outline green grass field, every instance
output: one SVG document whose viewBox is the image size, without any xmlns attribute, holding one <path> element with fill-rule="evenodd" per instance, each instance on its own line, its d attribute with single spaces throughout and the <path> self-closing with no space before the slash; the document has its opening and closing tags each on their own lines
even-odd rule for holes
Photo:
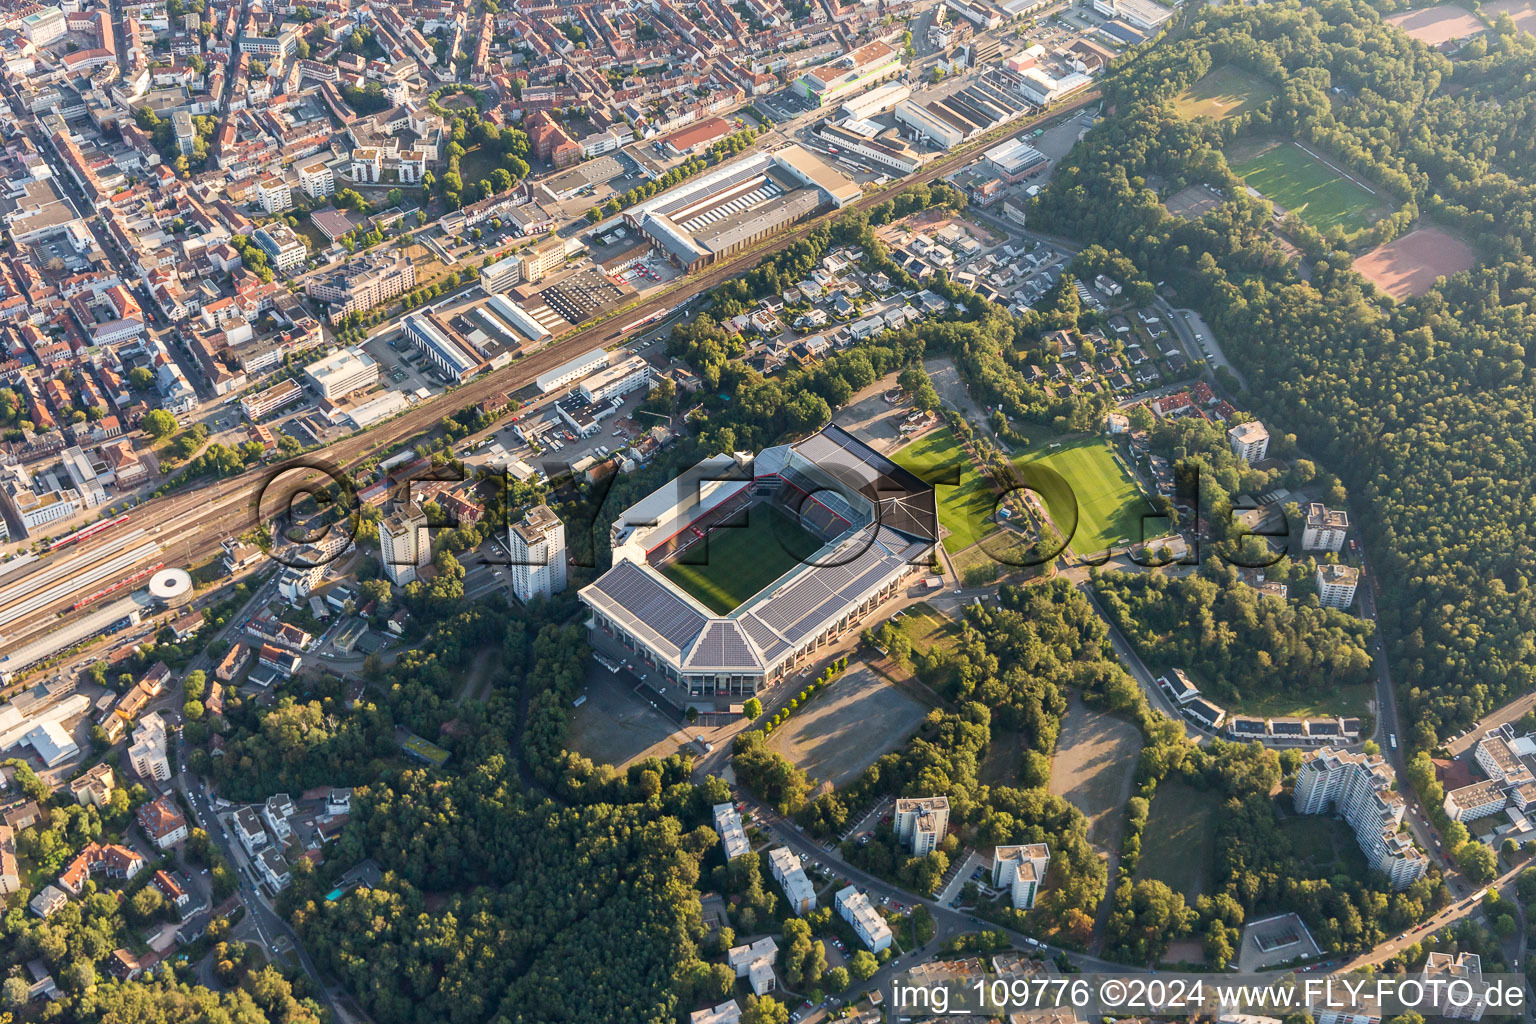
<svg viewBox="0 0 1536 1024">
<path fill-rule="evenodd" d="M 753 505 L 745 518 L 710 531 L 707 546 L 697 544 L 660 569 L 663 575 L 707 607 L 725 615 L 802 562 L 820 547 L 814 536 L 785 513 L 769 506 Z"/>
<path fill-rule="evenodd" d="M 1322 232 L 1335 227 L 1351 232 L 1369 227 L 1382 208 L 1378 198 L 1359 185 L 1346 179 L 1292 142 L 1275 145 L 1231 169 L 1251 187 Z"/>
<path fill-rule="evenodd" d="M 1042 491 L 1053 521 L 1063 533 L 1072 528 L 1074 495 L 1076 503 L 1076 528 L 1070 541 L 1073 551 L 1081 555 L 1100 552 L 1126 541 L 1141 541 L 1143 517 L 1156 514 L 1128 471 L 1121 467 L 1108 443 L 1099 437 L 1089 436 L 1061 443 L 1061 447 L 1053 449 L 1042 443 L 1037 451 L 1015 461 L 1025 475 L 1025 482 Z M 1027 467 L 1034 465 L 1052 470 L 1063 479 L 1030 479 Z"/>
<path fill-rule="evenodd" d="M 1227 707 L 1233 712 L 1268 717 L 1322 717 L 1331 716 L 1360 717 L 1368 724 L 1374 720 L 1368 703 L 1375 698 L 1375 686 L 1370 684 L 1335 686 L 1326 696 L 1277 693 L 1261 697 L 1245 697 Z"/>
<path fill-rule="evenodd" d="M 947 428 L 927 434 L 893 455 L 895 462 L 936 486 L 936 495 L 941 526 L 950 534 L 943 540 L 945 550 L 953 554 L 971 546 L 998 528 L 991 518 L 996 508 L 996 496 L 987 478 L 983 476 L 953 433 Z M 958 485 L 945 484 L 940 481 L 958 479 Z"/>
<path fill-rule="evenodd" d="M 1203 891 L 1213 865 L 1215 836 L 1214 815 L 1218 805 L 1213 798 L 1181 782 L 1165 782 L 1158 787 L 1151 803 L 1150 814 L 1142 833 L 1142 850 L 1136 877 L 1161 880 L 1191 900 Z"/>
<path fill-rule="evenodd" d="M 1213 70 L 1181 93 L 1174 100 L 1175 111 L 1183 118 L 1209 117 L 1218 121 L 1243 113 L 1275 96 L 1278 91 L 1271 85 L 1226 64 Z"/>
</svg>

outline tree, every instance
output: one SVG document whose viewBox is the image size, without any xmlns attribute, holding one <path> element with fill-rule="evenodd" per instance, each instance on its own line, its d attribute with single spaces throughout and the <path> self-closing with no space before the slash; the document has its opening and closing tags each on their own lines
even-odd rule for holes
<svg viewBox="0 0 1536 1024">
<path fill-rule="evenodd" d="M 879 970 L 879 963 L 868 950 L 857 950 L 849 960 L 849 970 L 855 980 L 866 981 Z"/>
<path fill-rule="evenodd" d="M 152 437 L 158 440 L 169 436 L 177 427 L 177 421 L 171 413 L 161 409 L 153 409 L 146 413 L 141 420 L 141 427 Z"/>
<path fill-rule="evenodd" d="M 1483 884 L 1491 880 L 1496 874 L 1497 860 L 1493 851 L 1479 841 L 1469 840 L 1460 845 L 1455 852 L 1455 857 L 1458 864 L 1471 881 L 1478 884 Z"/>
<path fill-rule="evenodd" d="M 741 1024 L 788 1024 L 789 1014 L 787 1007 L 770 996 L 759 997 L 754 995 L 748 995 L 740 1018 Z"/>
<path fill-rule="evenodd" d="M 844 991 L 850 983 L 850 973 L 846 967 L 838 966 L 827 972 L 824 978 L 827 987 L 836 992 Z"/>
<path fill-rule="evenodd" d="M 743 703 L 743 713 L 746 718 L 750 720 L 754 720 L 762 715 L 763 709 L 760 699 L 756 697 L 752 697 Z"/>
<path fill-rule="evenodd" d="M 199 700 L 203 698 L 207 689 L 207 681 L 206 674 L 202 669 L 191 671 L 183 680 L 183 694 L 185 698 Z"/>
</svg>

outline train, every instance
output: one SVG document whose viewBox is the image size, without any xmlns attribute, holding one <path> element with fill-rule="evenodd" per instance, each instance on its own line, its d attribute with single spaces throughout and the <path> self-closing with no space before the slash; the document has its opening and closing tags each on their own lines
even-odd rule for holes
<svg viewBox="0 0 1536 1024">
<path fill-rule="evenodd" d="M 112 527 L 125 523 L 129 520 L 129 516 L 125 514 L 110 520 L 104 520 L 80 529 L 59 538 L 50 543 L 47 550 L 51 551 L 80 542 L 98 534 Z"/>
</svg>

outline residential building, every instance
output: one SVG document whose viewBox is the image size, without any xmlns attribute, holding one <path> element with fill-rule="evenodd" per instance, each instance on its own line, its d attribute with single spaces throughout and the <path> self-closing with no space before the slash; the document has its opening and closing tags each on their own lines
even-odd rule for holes
<svg viewBox="0 0 1536 1024">
<path fill-rule="evenodd" d="M 13 830 L 6 826 L 0 825 L 0 896 L 8 896 L 19 891 L 21 887 L 21 879 L 17 857 Z"/>
<path fill-rule="evenodd" d="M 287 863 L 275 847 L 268 846 L 261 849 L 255 854 L 253 861 L 260 877 L 273 894 L 280 892 L 292 882 Z"/>
<path fill-rule="evenodd" d="M 535 505 L 527 511 L 522 521 L 509 529 L 509 545 L 513 591 L 519 600 L 526 603 L 536 598 L 547 598 L 564 590 L 567 582 L 565 524 L 547 505 Z"/>
<path fill-rule="evenodd" d="M 1395 773 L 1382 757 L 1327 747 L 1307 756 L 1297 776 L 1294 793 L 1294 809 L 1302 814 L 1337 813 L 1351 826 L 1369 866 L 1388 875 L 1394 888 L 1401 891 L 1424 874 L 1428 861 L 1399 830 L 1405 808 L 1404 800 L 1395 790 Z"/>
<path fill-rule="evenodd" d="M 70 791 L 79 804 L 95 806 L 99 809 L 107 805 L 115 786 L 115 774 L 111 765 L 102 761 L 93 766 L 80 776 L 69 783 Z"/>
<path fill-rule="evenodd" d="M 426 516 L 415 502 L 410 502 L 380 523 L 379 531 L 383 566 L 386 576 L 398 586 L 404 586 L 417 579 L 417 570 L 429 564 L 432 555 Z"/>
<path fill-rule="evenodd" d="M 134 771 L 142 778 L 163 782 L 169 781 L 171 774 L 167 752 L 167 734 L 164 722 L 158 713 L 152 712 L 143 716 L 134 730 L 132 745 L 128 749 L 128 755 Z"/>
<path fill-rule="evenodd" d="M 949 803 L 946 795 L 920 798 L 901 798 L 897 800 L 894 815 L 893 826 L 898 839 L 909 846 L 914 856 L 923 856 L 939 847 L 947 831 L 949 812 Z"/>
<path fill-rule="evenodd" d="M 689 1024 L 739 1024 L 741 1017 L 741 1011 L 739 1005 L 733 999 L 712 1007 L 692 1012 L 689 1017 Z"/>
<path fill-rule="evenodd" d="M 274 215 L 281 213 L 293 207 L 292 189 L 290 184 L 282 178 L 269 174 L 258 181 L 256 190 L 258 201 L 264 212 Z"/>
<path fill-rule="evenodd" d="M 747 979 L 755 994 L 761 997 L 777 987 L 773 968 L 776 961 L 778 949 L 773 938 L 765 936 L 753 943 L 730 948 L 727 955 L 727 963 L 734 971 L 738 979 Z"/>
<path fill-rule="evenodd" d="M 270 265 L 277 271 L 286 273 L 303 267 L 308 258 L 307 245 L 288 225 L 278 221 L 273 221 L 255 230 L 251 237 L 252 241 L 267 255 Z"/>
<path fill-rule="evenodd" d="M 814 887 L 804 872 L 802 864 L 793 852 L 785 847 L 780 847 L 769 852 L 770 872 L 782 888 L 789 905 L 797 915 L 803 916 L 816 908 L 816 895 Z"/>
<path fill-rule="evenodd" d="M 1307 507 L 1303 532 L 1302 545 L 1304 551 L 1317 551 L 1340 552 L 1343 546 L 1349 525 L 1347 511 L 1328 509 L 1322 502 L 1311 502 Z"/>
<path fill-rule="evenodd" d="M 335 193 L 334 175 L 330 167 L 323 161 L 316 161 L 300 167 L 298 173 L 300 188 L 310 199 L 320 199 Z"/>
<path fill-rule="evenodd" d="M 74 896 L 82 895 L 86 884 L 92 877 L 101 876 L 114 880 L 123 881 L 130 880 L 148 865 L 146 859 L 134 850 L 120 845 L 103 845 L 92 841 L 66 867 L 58 879 L 59 887 Z"/>
<path fill-rule="evenodd" d="M 1479 954 L 1468 952 L 1455 954 L 1433 951 L 1428 954 L 1420 979 L 1430 1000 L 1425 1008 L 1435 1015 L 1451 1019 L 1479 1021 L 1486 1010 L 1486 986 L 1483 980 Z"/>
<path fill-rule="evenodd" d="M 1324 607 L 1345 610 L 1353 603 L 1359 579 L 1359 570 L 1351 566 L 1339 564 L 1324 564 L 1317 567 L 1316 580 L 1320 604 Z"/>
<path fill-rule="evenodd" d="M 751 847 L 739 814 L 733 804 L 727 802 L 715 805 L 713 811 L 715 829 L 721 839 L 726 862 L 751 852 Z"/>
<path fill-rule="evenodd" d="M 256 812 L 249 807 L 241 807 L 235 812 L 234 819 L 236 836 L 248 855 L 254 855 L 256 851 L 269 843 L 269 836 Z"/>
<path fill-rule="evenodd" d="M 1234 453 L 1251 465 L 1266 458 L 1270 435 L 1259 421 L 1247 421 L 1235 425 L 1228 430 L 1228 439 Z"/>
<path fill-rule="evenodd" d="M 145 835 L 157 849 L 167 850 L 188 837 L 188 828 L 186 820 L 171 797 L 167 794 L 141 805 L 136 813 L 137 820 Z"/>
<path fill-rule="evenodd" d="M 851 884 L 836 893 L 835 905 L 839 913 L 871 952 L 878 953 L 891 945 L 892 933 L 884 918 L 878 914 L 866 896 Z"/>
<path fill-rule="evenodd" d="M 1536 752 L 1536 745 L 1529 736 L 1516 741 L 1512 724 L 1506 724 L 1500 728 L 1489 731 L 1477 745 L 1474 756 L 1479 765 L 1491 779 L 1514 784 L 1532 781 L 1532 772 L 1520 758 L 1513 745 L 1517 742 L 1528 753 Z"/>
<path fill-rule="evenodd" d="M 409 291 L 416 282 L 416 267 L 410 258 L 402 256 L 373 255 L 349 261 L 333 271 L 308 279 L 305 286 L 307 294 L 329 304 L 327 314 L 333 323 L 355 312 L 362 312 L 376 308 Z"/>
<path fill-rule="evenodd" d="M 38 892 L 29 903 L 29 907 L 34 914 L 46 919 L 69 903 L 67 894 L 60 889 L 50 884 Z"/>
<path fill-rule="evenodd" d="M 1048 845 L 1042 844 L 1000 846 L 995 849 L 992 888 L 1010 892 L 1014 909 L 1032 909 L 1049 865 L 1050 855 Z"/>
<path fill-rule="evenodd" d="M 264 804 L 261 811 L 261 817 L 279 844 L 285 843 L 293 831 L 290 820 L 297 812 L 289 795 L 285 793 L 278 793 L 269 798 Z"/>
<path fill-rule="evenodd" d="M 1494 814 L 1504 809 L 1508 801 L 1506 784 L 1499 781 L 1486 780 L 1447 792 L 1443 804 L 1443 811 L 1453 820 L 1463 823 Z"/>
</svg>

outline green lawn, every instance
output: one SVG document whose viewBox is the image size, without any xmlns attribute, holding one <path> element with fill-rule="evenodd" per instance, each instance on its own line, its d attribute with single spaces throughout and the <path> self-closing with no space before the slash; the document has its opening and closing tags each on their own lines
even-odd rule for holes
<svg viewBox="0 0 1536 1024">
<path fill-rule="evenodd" d="M 1137 877 L 1161 880 L 1191 900 L 1203 891 L 1213 864 L 1215 835 L 1214 816 L 1218 804 L 1212 797 L 1181 782 L 1163 782 L 1158 788 L 1151 803 L 1150 814 L 1142 833 L 1142 845 Z"/>
<path fill-rule="evenodd" d="M 1335 227 L 1351 232 L 1368 227 L 1382 210 L 1378 198 L 1359 185 L 1346 179 L 1293 143 L 1285 142 L 1273 146 L 1254 157 L 1231 168 L 1251 187 L 1322 232 Z"/>
<path fill-rule="evenodd" d="M 1243 113 L 1275 96 L 1277 90 L 1271 85 L 1226 64 L 1215 69 L 1178 95 L 1174 101 L 1175 111 L 1183 118 L 1209 117 L 1218 121 Z"/>
<path fill-rule="evenodd" d="M 820 546 L 812 534 L 779 509 L 764 505 L 753 505 L 744 518 L 739 517 L 711 531 L 706 545 L 698 543 L 661 568 L 662 574 L 708 608 L 725 615 L 812 555 Z"/>
<path fill-rule="evenodd" d="M 924 602 L 908 608 L 903 617 L 906 631 L 912 642 L 914 649 L 926 650 L 937 649 L 943 651 L 954 650 L 959 629 L 955 621 Z"/>
<path fill-rule="evenodd" d="M 1061 443 L 1056 449 L 1042 443 L 1034 453 L 1015 460 L 1023 472 L 1024 482 L 1042 492 L 1054 523 L 1064 533 L 1073 530 L 1070 545 L 1078 555 L 1097 553 L 1122 543 L 1142 541 L 1143 517 L 1156 514 L 1154 509 L 1142 494 L 1133 477 L 1118 463 L 1114 452 L 1106 440 L 1092 435 Z M 1062 479 L 1030 475 L 1029 466 L 1044 466 Z"/>
<path fill-rule="evenodd" d="M 1375 698 L 1375 687 L 1369 683 L 1349 686 L 1335 686 L 1331 692 L 1323 696 L 1279 693 L 1261 697 L 1246 697 L 1233 703 L 1230 710 L 1236 713 L 1268 717 L 1321 717 L 1334 716 L 1362 718 L 1367 724 L 1374 720 L 1367 703 Z"/>
<path fill-rule="evenodd" d="M 949 535 L 943 540 L 945 550 L 953 554 L 971 546 L 998 527 L 991 517 L 995 512 L 997 498 L 988 479 L 981 474 L 959 441 L 947 427 L 930 433 L 895 453 L 893 460 L 935 487 L 940 523 Z"/>
</svg>

